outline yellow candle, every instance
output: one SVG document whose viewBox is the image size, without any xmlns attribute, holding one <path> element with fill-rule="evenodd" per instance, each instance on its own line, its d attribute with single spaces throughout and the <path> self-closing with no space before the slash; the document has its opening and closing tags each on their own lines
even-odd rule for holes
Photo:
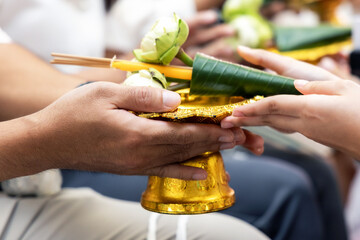
<svg viewBox="0 0 360 240">
<path fill-rule="evenodd" d="M 161 65 L 144 63 L 140 62 L 135 62 L 123 60 L 115 60 L 111 63 L 111 67 L 119 69 L 125 71 L 131 71 L 129 72 L 137 71 L 145 69 L 154 68 L 156 69 L 167 77 L 180 79 L 187 80 L 191 80 L 192 76 L 192 68 L 188 67 L 174 66 L 165 66 Z"/>
</svg>

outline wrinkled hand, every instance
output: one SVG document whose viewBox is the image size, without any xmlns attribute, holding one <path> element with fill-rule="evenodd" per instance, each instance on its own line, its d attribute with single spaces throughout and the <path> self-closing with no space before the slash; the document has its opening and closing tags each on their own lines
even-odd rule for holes
<svg viewBox="0 0 360 240">
<path fill-rule="evenodd" d="M 261 138 L 248 132 L 244 132 L 238 129 L 222 129 L 215 125 L 175 123 L 141 118 L 126 110 L 154 112 L 169 111 L 177 107 L 180 102 L 179 94 L 160 89 L 141 87 L 130 87 L 112 83 L 98 82 L 75 89 L 41 111 L 33 115 L 37 120 L 42 141 L 37 145 L 40 159 L 50 159 L 53 168 L 77 169 L 108 172 L 130 175 L 153 175 L 186 179 L 206 179 L 206 172 L 202 169 L 179 165 L 178 163 L 208 151 L 216 151 L 233 147 L 237 144 L 241 144 L 255 151 L 263 148 Z"/>
<path fill-rule="evenodd" d="M 222 127 L 227 128 L 238 126 L 269 126 L 283 132 L 299 132 L 311 139 L 326 145 L 348 153 L 356 157 L 360 157 L 360 145 L 358 140 L 360 136 L 360 125 L 357 120 L 360 116 L 360 101 L 358 97 L 360 93 L 360 86 L 352 81 L 344 80 L 339 81 L 337 77 L 317 67 L 262 51 L 255 50 L 255 52 L 249 49 L 249 53 L 243 54 L 250 61 L 257 64 L 274 70 L 281 74 L 294 77 L 305 78 L 312 80 L 336 80 L 334 81 L 317 81 L 311 82 L 300 80 L 295 80 L 295 86 L 303 95 L 281 95 L 269 97 L 252 104 L 239 107 L 233 112 L 233 116 L 227 118 L 222 121 Z"/>
<path fill-rule="evenodd" d="M 216 12 L 211 10 L 200 12 L 191 19 L 187 20 L 189 28 L 189 36 L 187 42 L 182 46 L 188 54 L 193 57 L 197 52 L 201 52 L 221 59 L 234 59 L 234 49 L 230 45 L 225 43 L 224 38 L 236 35 L 235 34 L 235 30 L 228 25 L 224 24 L 216 24 L 218 17 Z"/>
</svg>

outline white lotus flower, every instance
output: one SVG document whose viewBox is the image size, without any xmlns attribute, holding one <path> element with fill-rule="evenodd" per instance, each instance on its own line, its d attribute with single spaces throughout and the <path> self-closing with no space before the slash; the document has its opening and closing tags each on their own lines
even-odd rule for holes
<svg viewBox="0 0 360 240">
<path fill-rule="evenodd" d="M 160 19 L 154 24 L 150 32 L 146 34 L 141 43 L 141 49 L 134 50 L 134 54 L 137 60 L 143 62 L 154 63 L 158 63 L 168 65 L 178 53 L 180 49 L 182 44 L 186 41 L 189 33 L 189 29 L 186 23 L 179 18 L 175 13 L 174 16 Z"/>
<path fill-rule="evenodd" d="M 141 70 L 137 73 L 133 73 L 125 80 L 123 84 L 131 86 L 145 86 L 159 88 L 165 88 L 167 87 L 167 83 L 166 79 L 163 74 L 162 74 L 157 70 L 153 68 L 148 69 L 150 70 Z"/>
</svg>

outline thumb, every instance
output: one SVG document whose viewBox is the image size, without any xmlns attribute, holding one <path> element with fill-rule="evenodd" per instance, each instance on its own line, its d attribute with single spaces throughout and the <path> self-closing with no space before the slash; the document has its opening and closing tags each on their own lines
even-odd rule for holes
<svg viewBox="0 0 360 240">
<path fill-rule="evenodd" d="M 300 92 L 305 95 L 312 94 L 333 95 L 338 95 L 339 93 L 340 87 L 339 85 L 340 81 L 314 81 L 310 82 L 305 80 L 295 80 L 294 84 L 295 84 L 296 89 Z"/>
<path fill-rule="evenodd" d="M 147 112 L 162 112 L 169 111 L 173 110 L 177 108 L 181 101 L 179 94 L 174 92 L 158 88 L 148 87 L 138 87 L 119 85 L 120 89 L 119 90 L 115 97 L 115 103 L 118 108 L 129 110 Z"/>
</svg>

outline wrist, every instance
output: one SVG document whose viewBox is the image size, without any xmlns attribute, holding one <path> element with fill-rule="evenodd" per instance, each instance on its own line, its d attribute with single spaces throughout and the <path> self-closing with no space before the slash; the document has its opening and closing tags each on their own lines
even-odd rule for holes
<svg viewBox="0 0 360 240">
<path fill-rule="evenodd" d="M 39 131 L 39 122 L 35 114 L 24 117 L 15 119 L 10 121 L 2 122 L 0 126 L 1 133 L 0 140 L 0 181 L 20 176 L 30 175 L 52 168 L 53 165 L 50 158 L 43 158 L 47 155 L 42 151 L 41 142 L 39 138 L 41 134 Z M 1 170 L 6 168 L 6 172 Z"/>
</svg>

